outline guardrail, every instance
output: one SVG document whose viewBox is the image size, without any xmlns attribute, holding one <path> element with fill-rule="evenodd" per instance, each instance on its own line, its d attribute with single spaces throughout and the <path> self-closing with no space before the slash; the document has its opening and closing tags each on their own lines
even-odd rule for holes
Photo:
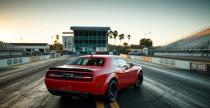
<svg viewBox="0 0 210 108">
<path fill-rule="evenodd" d="M 136 56 L 132 55 L 120 54 L 121 57 L 137 60 L 144 61 L 144 62 L 148 62 L 162 65 L 171 66 L 176 68 L 188 70 L 195 71 L 201 71 L 210 73 L 210 63 L 204 62 L 202 62 L 189 61 L 181 60 L 170 59 L 162 58 L 155 57 L 143 56 Z"/>
</svg>

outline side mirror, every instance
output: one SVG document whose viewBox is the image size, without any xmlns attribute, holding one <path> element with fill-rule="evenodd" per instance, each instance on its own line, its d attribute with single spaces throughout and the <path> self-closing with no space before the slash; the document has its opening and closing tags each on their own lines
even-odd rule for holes
<svg viewBox="0 0 210 108">
<path fill-rule="evenodd" d="M 130 67 L 133 67 L 135 65 L 132 63 L 130 63 Z"/>
</svg>

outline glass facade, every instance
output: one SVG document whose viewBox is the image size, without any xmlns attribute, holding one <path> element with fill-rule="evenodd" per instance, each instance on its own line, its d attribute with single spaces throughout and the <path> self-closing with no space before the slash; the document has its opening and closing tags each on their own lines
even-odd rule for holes
<svg viewBox="0 0 210 108">
<path fill-rule="evenodd" d="M 90 51 L 92 49 L 94 51 L 96 51 L 96 48 L 99 47 L 103 47 L 107 48 L 108 46 L 108 38 L 107 34 L 108 30 L 74 30 L 74 42 L 75 50 L 78 51 Z"/>
</svg>

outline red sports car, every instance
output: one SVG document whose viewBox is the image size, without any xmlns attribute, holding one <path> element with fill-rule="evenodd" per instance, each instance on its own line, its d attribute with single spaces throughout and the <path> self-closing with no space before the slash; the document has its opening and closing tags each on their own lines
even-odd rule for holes
<svg viewBox="0 0 210 108">
<path fill-rule="evenodd" d="M 77 57 L 72 60 L 66 64 L 62 66 L 59 66 L 54 68 L 50 68 L 48 72 L 46 73 L 45 82 L 47 88 L 50 93 L 54 95 L 66 96 L 67 95 L 86 95 L 90 94 L 98 96 L 104 96 L 107 101 L 113 101 L 117 98 L 118 90 L 122 89 L 131 85 L 134 85 L 134 87 L 140 87 L 143 81 L 143 77 L 142 68 L 139 66 L 135 66 L 131 63 L 129 63 L 124 59 L 120 57 L 113 56 L 107 55 L 85 55 L 87 56 L 83 56 Z"/>
</svg>

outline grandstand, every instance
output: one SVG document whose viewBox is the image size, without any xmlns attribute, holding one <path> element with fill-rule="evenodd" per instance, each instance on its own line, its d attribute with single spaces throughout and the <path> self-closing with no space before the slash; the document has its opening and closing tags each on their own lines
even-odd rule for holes
<svg viewBox="0 0 210 108">
<path fill-rule="evenodd" d="M 210 28 L 207 29 L 203 31 L 201 31 L 185 38 L 175 42 L 171 43 L 167 45 L 165 46 L 169 48 L 173 48 L 188 47 L 193 47 L 204 46 L 208 46 L 210 41 Z"/>
<path fill-rule="evenodd" d="M 193 34 L 189 36 L 179 40 L 171 43 L 167 45 L 153 49 L 153 52 L 155 56 L 181 56 L 204 57 L 210 57 L 210 28 L 208 28 Z"/>
</svg>

